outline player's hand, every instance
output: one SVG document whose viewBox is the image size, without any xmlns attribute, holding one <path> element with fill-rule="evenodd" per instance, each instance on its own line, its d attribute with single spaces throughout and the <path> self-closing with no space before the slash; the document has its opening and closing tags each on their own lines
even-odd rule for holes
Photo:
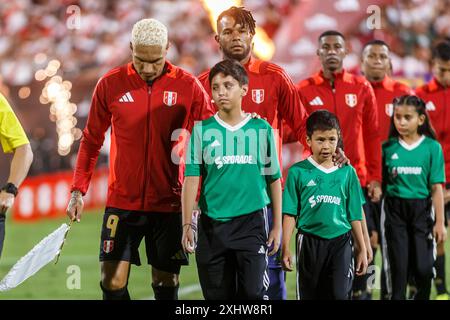
<svg viewBox="0 0 450 320">
<path fill-rule="evenodd" d="M 368 266 L 367 254 L 367 250 L 357 250 L 356 261 L 356 265 L 355 272 L 357 276 L 360 276 L 366 274 Z"/>
<path fill-rule="evenodd" d="M 269 236 L 267 241 L 267 245 L 270 249 L 273 243 L 273 247 L 272 250 L 267 254 L 270 256 L 271 256 L 277 253 L 279 249 L 281 240 L 281 232 L 280 228 L 273 227 L 269 234 Z"/>
<path fill-rule="evenodd" d="M 0 214 L 5 214 L 7 210 L 11 208 L 13 206 L 15 197 L 14 196 L 14 195 L 5 191 L 1 191 L 0 194 Z"/>
<path fill-rule="evenodd" d="M 366 245 L 366 252 L 367 262 L 369 265 L 372 261 L 373 259 L 373 250 L 370 244 L 371 243 L 367 244 Z"/>
<path fill-rule="evenodd" d="M 184 223 L 183 228 L 182 241 L 181 239 L 183 250 L 187 253 L 194 253 L 195 249 L 195 240 L 194 231 L 191 224 L 185 224 Z"/>
<path fill-rule="evenodd" d="M 444 223 L 436 223 L 433 229 L 433 234 L 437 244 L 439 244 L 445 241 L 447 237 L 447 231 L 445 227 Z"/>
<path fill-rule="evenodd" d="M 343 150 L 339 147 L 335 149 L 337 150 L 336 151 L 333 155 L 333 160 L 334 164 L 341 168 L 342 167 L 345 165 L 350 164 L 350 161 L 346 156 Z"/>
<path fill-rule="evenodd" d="M 370 238 L 370 243 L 372 248 L 377 248 L 378 246 L 379 237 L 378 236 L 378 232 L 374 230 L 372 230 Z"/>
<path fill-rule="evenodd" d="M 261 117 L 261 115 L 257 114 L 259 113 L 253 112 L 251 113 L 250 114 L 251 118 L 256 119 L 254 118 L 258 119 L 262 119 L 261 118 L 267 121 L 267 118 Z"/>
<path fill-rule="evenodd" d="M 282 262 L 281 260 L 283 270 L 289 272 L 293 271 L 293 267 L 294 263 L 289 249 L 287 247 L 285 251 L 285 249 L 282 250 Z"/>
<path fill-rule="evenodd" d="M 80 222 L 83 209 L 84 205 L 81 192 L 77 190 L 72 192 L 66 212 L 67 215 L 71 221 L 75 221 Z"/>
<path fill-rule="evenodd" d="M 367 187 L 368 195 L 372 202 L 378 202 L 381 200 L 382 192 L 381 186 L 380 182 L 374 180 L 374 181 L 369 182 L 369 183 Z"/>
</svg>

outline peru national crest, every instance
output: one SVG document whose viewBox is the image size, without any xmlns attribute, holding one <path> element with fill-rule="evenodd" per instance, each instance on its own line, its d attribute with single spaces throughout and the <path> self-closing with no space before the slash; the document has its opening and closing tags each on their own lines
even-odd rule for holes
<svg viewBox="0 0 450 320">
<path fill-rule="evenodd" d="M 252 89 L 252 98 L 253 102 L 258 103 L 256 104 L 261 104 L 264 100 L 264 89 Z"/>
<path fill-rule="evenodd" d="M 164 96 L 163 100 L 164 104 L 168 106 L 172 106 L 176 104 L 177 100 L 177 92 L 168 91 L 164 91 Z"/>
<path fill-rule="evenodd" d="M 387 104 L 385 106 L 385 112 L 387 116 L 391 117 L 393 114 L 393 104 L 391 103 Z"/>
<path fill-rule="evenodd" d="M 114 240 L 104 240 L 103 245 L 103 250 L 105 253 L 109 253 L 113 251 L 114 247 Z"/>
<path fill-rule="evenodd" d="M 357 98 L 356 94 L 346 94 L 345 97 L 345 101 L 348 106 L 353 108 L 354 107 L 357 105 Z"/>
</svg>

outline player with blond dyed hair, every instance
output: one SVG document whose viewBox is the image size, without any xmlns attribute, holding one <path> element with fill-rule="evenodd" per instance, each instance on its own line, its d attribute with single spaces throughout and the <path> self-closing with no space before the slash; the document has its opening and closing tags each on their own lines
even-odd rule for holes
<svg viewBox="0 0 450 320">
<path fill-rule="evenodd" d="M 133 26 L 131 37 L 132 37 L 131 42 L 132 45 L 144 45 L 148 46 L 153 45 L 158 45 L 163 47 L 167 47 L 168 41 L 168 33 L 167 29 L 164 24 L 154 19 L 142 19 Z"/>
<path fill-rule="evenodd" d="M 139 244 L 145 238 L 147 261 L 152 267 L 152 285 L 156 300 L 178 299 L 179 274 L 181 266 L 189 263 L 181 245 L 182 226 L 181 221 L 181 190 L 183 173 L 178 164 L 172 161 L 172 150 L 178 143 L 172 141 L 172 133 L 178 129 L 191 130 L 195 121 L 208 118 L 214 114 L 208 96 L 195 77 L 165 60 L 169 46 L 167 28 L 160 22 L 154 19 L 142 19 L 134 25 L 131 35 L 132 62 L 111 70 L 99 80 L 94 92 L 89 115 L 80 146 L 71 189 L 72 195 L 66 211 L 70 219 L 80 221 L 83 208 L 82 197 L 87 191 L 106 130 L 111 127 L 111 150 L 108 194 L 100 242 L 101 286 L 104 299 L 115 300 L 130 299 L 127 287 L 131 264 L 140 265 Z"/>
</svg>

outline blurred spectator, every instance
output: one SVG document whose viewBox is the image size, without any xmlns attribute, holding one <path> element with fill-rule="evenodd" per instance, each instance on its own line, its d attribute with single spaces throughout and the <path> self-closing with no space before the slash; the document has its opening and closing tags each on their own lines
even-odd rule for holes
<svg viewBox="0 0 450 320">
<path fill-rule="evenodd" d="M 360 28 L 350 33 L 350 41 L 354 55 L 359 56 L 362 45 L 368 41 L 375 39 L 379 39 L 384 41 L 389 44 L 393 57 L 393 75 L 398 77 L 426 79 L 430 73 L 429 64 L 432 44 L 440 38 L 447 37 L 450 35 L 450 0 L 394 0 L 382 8 L 381 28 L 377 30 L 368 30 L 365 19 L 361 21 Z M 353 59 L 347 67 L 351 70 L 356 71 L 357 67 L 356 59 Z"/>
</svg>

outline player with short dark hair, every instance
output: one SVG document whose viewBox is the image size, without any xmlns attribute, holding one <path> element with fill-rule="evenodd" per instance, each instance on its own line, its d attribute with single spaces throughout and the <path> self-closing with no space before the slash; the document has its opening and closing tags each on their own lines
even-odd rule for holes
<svg viewBox="0 0 450 320">
<path fill-rule="evenodd" d="M 354 76 L 343 69 L 343 61 L 347 53 L 345 45 L 345 38 L 337 31 L 331 30 L 323 33 L 319 36 L 319 46 L 317 53 L 322 65 L 322 70 L 318 73 L 307 79 L 301 81 L 298 86 L 298 91 L 303 104 L 309 113 L 324 108 L 336 114 L 342 125 L 343 141 L 351 163 L 354 165 L 363 187 L 367 187 L 371 198 L 380 198 L 381 165 L 379 157 L 381 153 L 381 144 L 378 129 L 378 122 L 376 101 L 373 90 L 367 80 L 361 77 Z"/>
<path fill-rule="evenodd" d="M 364 236 L 362 230 L 362 203 L 364 199 L 355 169 L 351 166 L 338 167 L 334 165 L 331 156 L 335 150 L 341 137 L 341 131 L 337 117 L 327 110 L 319 110 L 312 113 L 306 122 L 307 142 L 311 149 L 312 155 L 305 160 L 295 164 L 290 168 L 283 195 L 283 237 L 282 247 L 284 268 L 288 271 L 293 271 L 293 263 L 290 251 L 290 239 L 295 226 L 298 230 L 296 246 L 297 268 L 297 298 L 301 300 L 322 299 L 335 299 L 342 300 L 350 298 L 354 271 L 358 276 L 364 274 L 367 268 L 367 259 Z M 354 270 L 352 238 L 351 233 L 355 242 L 356 271 Z"/>
<path fill-rule="evenodd" d="M 205 300 L 251 299 L 264 299 L 269 282 L 267 271 L 267 255 L 273 255 L 278 251 L 281 233 L 281 176 L 272 128 L 265 120 L 254 118 L 242 111 L 242 98 L 248 93 L 248 79 L 245 69 L 236 60 L 224 60 L 213 67 L 208 75 L 213 98 L 219 109 L 215 116 L 201 122 L 194 127 L 187 153 L 185 179 L 182 196 L 183 206 L 183 232 L 182 243 L 186 252 L 192 253 L 195 247 L 194 230 L 191 213 L 194 206 L 201 176 L 202 182 L 199 203 L 201 213 L 198 225 L 198 242 L 195 250 L 199 278 Z M 271 202 L 273 210 L 273 220 L 271 229 L 268 223 L 267 206 Z M 268 254 L 268 247 L 273 244 L 273 247 Z"/>
<path fill-rule="evenodd" d="M 416 94 L 426 102 L 426 108 L 433 126 L 436 132 L 437 138 L 443 149 L 444 154 L 446 181 L 446 187 L 444 190 L 445 213 L 444 217 L 446 226 L 448 226 L 448 219 L 450 215 L 450 119 L 450 113 L 448 110 L 450 107 L 450 41 L 441 41 L 434 46 L 432 52 L 432 69 L 433 79 L 428 83 L 416 89 Z M 446 300 L 450 299 L 446 286 L 445 247 L 443 243 L 437 245 L 437 256 L 435 265 L 436 271 L 436 277 L 434 281 L 436 288 L 438 300 Z"/>
<path fill-rule="evenodd" d="M 445 181 L 443 152 L 428 118 L 424 101 L 416 96 L 406 95 L 394 99 L 394 112 L 392 117 L 389 138 L 383 145 L 383 182 L 385 197 L 382 204 L 381 227 L 383 254 L 385 261 L 383 266 L 387 281 L 386 286 L 390 298 L 394 300 L 404 300 L 406 296 L 406 288 L 410 270 L 414 279 L 417 291 L 413 298 L 417 300 L 429 300 L 433 271 L 435 242 L 440 243 L 446 239 L 446 230 L 444 224 L 444 207 L 442 185 Z"/>
<path fill-rule="evenodd" d="M 336 37 L 338 37 L 344 40 L 344 41 L 346 40 L 343 34 L 338 31 L 334 30 L 327 30 L 320 34 L 318 38 L 319 43 L 321 42 L 323 38 L 331 36 Z"/>
<path fill-rule="evenodd" d="M 195 121 L 211 116 L 213 111 L 206 93 L 196 78 L 165 59 L 169 45 L 167 28 L 156 19 L 142 19 L 133 26 L 131 41 L 132 62 L 111 70 L 99 80 L 95 89 L 87 122 L 80 145 L 73 179 L 72 196 L 67 209 L 67 216 L 80 222 L 83 206 L 82 196 L 86 194 L 106 130 L 111 126 L 111 143 L 108 194 L 101 235 L 100 254 L 102 280 L 100 284 L 104 299 L 119 300 L 130 299 L 127 287 L 131 264 L 141 265 L 138 248 L 145 237 L 147 260 L 152 267 L 152 285 L 156 300 L 178 299 L 179 275 L 181 266 L 189 263 L 181 245 L 181 205 L 182 167 L 173 161 L 173 151 L 181 145 L 172 139 L 174 131 L 179 129 L 190 130 Z"/>
<path fill-rule="evenodd" d="M 363 47 L 361 54 L 361 70 L 363 75 L 370 83 L 374 91 L 378 108 L 378 117 L 379 127 L 381 134 L 381 141 L 386 141 L 388 136 L 393 105 L 392 104 L 393 99 L 400 96 L 413 93 L 413 90 L 405 84 L 395 80 L 388 76 L 388 73 L 391 66 L 390 51 L 389 47 L 383 40 L 373 40 L 366 43 Z"/>
</svg>

